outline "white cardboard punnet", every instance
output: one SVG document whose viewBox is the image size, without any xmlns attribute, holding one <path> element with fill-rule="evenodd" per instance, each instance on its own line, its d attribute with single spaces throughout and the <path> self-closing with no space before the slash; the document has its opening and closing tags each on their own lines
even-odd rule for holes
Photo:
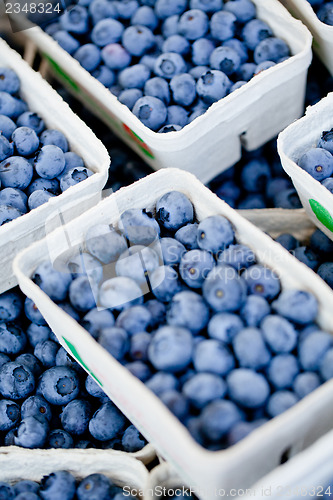
<svg viewBox="0 0 333 500">
<path fill-rule="evenodd" d="M 98 450 L 90 449 L 82 450 L 78 449 L 68 450 L 61 449 L 43 450 L 31 450 L 13 447 L 1 448 L 0 455 L 0 481 L 7 482 L 12 485 L 21 480 L 25 479 L 39 482 L 44 476 L 56 471 L 65 470 L 72 473 L 77 480 L 81 480 L 91 474 L 96 473 L 101 473 L 113 480 L 115 484 L 122 487 L 126 486 L 133 489 L 143 490 L 148 478 L 148 472 L 144 465 L 127 454 L 123 452 L 111 450 Z"/>
<path fill-rule="evenodd" d="M 121 189 L 79 218 L 54 232 L 19 255 L 14 261 L 14 271 L 23 292 L 33 300 L 63 345 L 100 383 L 105 391 L 117 405 L 140 430 L 163 457 L 175 465 L 180 476 L 189 484 L 203 491 L 202 498 L 211 498 L 215 488 L 241 488 L 248 487 L 279 464 L 282 456 L 287 450 L 290 456 L 301 450 L 330 429 L 333 416 L 333 382 L 326 383 L 308 397 L 283 414 L 257 429 L 242 441 L 226 450 L 215 452 L 206 450 L 196 443 L 182 424 L 169 412 L 161 401 L 125 368 L 103 349 L 79 324 L 56 305 L 30 278 L 38 265 L 46 259 L 52 248 L 52 260 L 65 251 L 83 242 L 86 231 L 92 224 L 105 223 L 117 224 L 120 214 L 127 208 L 145 208 L 152 211 L 158 198 L 171 190 L 181 190 L 193 201 L 197 220 L 215 214 L 225 215 L 234 226 L 238 241 L 251 247 L 255 252 L 259 261 L 274 269 L 280 277 L 283 288 L 296 288 L 311 291 L 316 297 L 319 304 L 318 324 L 324 329 L 333 333 L 332 323 L 333 293 L 322 280 L 303 264 L 299 262 L 277 243 L 241 216 L 200 183 L 192 174 L 176 169 L 165 169 L 151 175 L 126 188 Z M 64 246 L 63 232 L 70 238 L 70 245 Z"/>
<path fill-rule="evenodd" d="M 333 196 L 328 189 L 304 170 L 299 167 L 297 163 L 303 154 L 312 148 L 316 147 L 323 131 L 328 131 L 333 128 L 333 93 L 331 93 L 315 105 L 307 108 L 305 116 L 293 123 L 280 133 L 278 139 L 278 150 L 283 168 L 291 178 L 298 193 L 301 200 L 302 204 L 311 220 L 329 237 L 333 240 Z"/>
<path fill-rule="evenodd" d="M 76 116 L 62 99 L 38 73 L 34 72 L 26 62 L 0 38 L 0 66 L 12 68 L 19 77 L 21 84 L 20 96 L 27 102 L 30 109 L 43 118 L 47 128 L 54 128 L 63 132 L 69 143 L 71 151 L 75 152 L 82 157 L 85 164 L 95 173 L 86 180 L 73 187 L 34 210 L 0 227 L 0 293 L 18 284 L 12 271 L 12 262 L 15 255 L 30 244 L 43 237 L 49 231 L 81 214 L 87 209 L 95 205 L 101 198 L 101 191 L 107 179 L 110 159 L 104 146 L 87 126 Z"/>
<path fill-rule="evenodd" d="M 242 145 L 249 150 L 254 150 L 275 136 L 285 127 L 303 113 L 307 70 L 312 58 L 311 47 L 312 38 L 310 33 L 300 21 L 295 20 L 277 0 L 253 0 L 257 8 L 257 16 L 271 26 L 275 35 L 284 39 L 291 49 L 292 57 L 285 61 L 259 74 L 239 89 L 211 106 L 208 111 L 181 130 L 165 134 L 159 134 L 144 126 L 141 121 L 106 88 L 86 71 L 78 62 L 59 46 L 57 42 L 36 26 L 21 32 L 38 47 L 42 54 L 48 61 L 56 77 L 79 99 L 156 170 L 165 167 L 176 167 L 192 172 L 205 183 L 240 159 Z"/>
<path fill-rule="evenodd" d="M 309 29 L 314 37 L 313 42 L 313 49 L 333 76 L 333 27 L 324 23 L 319 20 L 309 1 L 305 0 L 280 0 L 283 5 L 288 9 L 293 16 L 301 20 Z"/>
</svg>

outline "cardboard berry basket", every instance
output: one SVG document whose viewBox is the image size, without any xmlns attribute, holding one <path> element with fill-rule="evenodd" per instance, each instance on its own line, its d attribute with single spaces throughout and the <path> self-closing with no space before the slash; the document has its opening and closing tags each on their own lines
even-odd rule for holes
<svg viewBox="0 0 333 500">
<path fill-rule="evenodd" d="M 297 163 L 302 155 L 311 148 L 316 147 L 323 131 L 327 131 L 333 128 L 333 93 L 330 94 L 315 105 L 308 107 L 305 116 L 295 122 L 286 128 L 278 137 L 278 150 L 283 168 L 291 178 L 300 198 L 302 204 L 311 220 L 329 237 L 333 240 L 333 196 L 328 189 L 304 170 L 297 165 Z"/>
<path fill-rule="evenodd" d="M 82 157 L 86 166 L 95 173 L 84 181 L 53 198 L 45 204 L 0 227 L 0 293 L 18 284 L 12 271 L 12 262 L 15 255 L 30 244 L 46 235 L 45 234 L 65 221 L 69 221 L 97 203 L 101 197 L 101 191 L 107 179 L 110 161 L 107 151 L 91 130 L 76 116 L 62 99 L 40 75 L 32 70 L 26 62 L 0 38 L 0 66 L 12 68 L 19 77 L 21 84 L 20 96 L 27 102 L 30 110 L 38 114 L 44 121 L 47 128 L 60 130 L 66 136 L 71 150 Z"/>
<path fill-rule="evenodd" d="M 111 479 L 115 484 L 128 490 L 142 492 L 145 487 L 148 477 L 148 472 L 144 465 L 127 454 L 119 451 L 101 450 L 88 449 L 84 450 L 77 449 L 71 450 L 56 449 L 52 450 L 30 450 L 13 447 L 2 448 L 0 452 L 0 480 L 13 485 L 21 480 L 30 480 L 38 482 L 46 475 L 58 471 L 65 470 L 73 474 L 76 479 L 80 481 L 91 474 L 98 473 L 102 473 Z"/>
<path fill-rule="evenodd" d="M 215 452 L 206 450 L 196 443 L 183 425 L 169 412 L 161 401 L 124 367 L 109 354 L 71 317 L 62 310 L 32 281 L 31 277 L 36 267 L 48 257 L 53 262 L 65 252 L 70 256 L 71 249 L 82 245 L 87 229 L 94 224 L 102 223 L 117 224 L 120 213 L 129 208 L 145 208 L 152 211 L 158 198 L 171 190 L 183 191 L 194 204 L 196 217 L 199 221 L 208 216 L 218 214 L 226 216 L 233 225 L 239 242 L 250 246 L 255 252 L 259 261 L 274 269 L 280 277 L 283 288 L 296 288 L 311 291 L 319 302 L 318 324 L 324 329 L 333 333 L 332 321 L 333 295 L 323 281 L 279 245 L 222 201 L 191 174 L 177 169 L 165 169 L 146 177 L 130 186 L 119 190 L 80 217 L 52 233 L 46 238 L 22 252 L 15 260 L 13 268 L 23 292 L 34 301 L 62 344 L 99 383 L 114 402 L 141 431 L 161 456 L 173 463 L 182 479 L 192 486 L 200 489 L 200 498 L 212 498 L 212 490 L 248 487 L 279 464 L 282 457 L 291 456 L 306 447 L 331 428 L 333 415 L 333 382 L 327 383 L 289 410 L 256 430 L 238 444 L 222 451 Z"/>
<path fill-rule="evenodd" d="M 43 57 L 47 59 L 54 74 L 65 86 L 156 170 L 165 167 L 176 167 L 192 172 L 203 182 L 207 182 L 241 158 L 241 144 L 248 150 L 254 150 L 275 136 L 286 126 L 301 115 L 303 111 L 307 70 L 312 58 L 311 47 L 312 36 L 302 23 L 294 19 L 277 0 L 252 0 L 257 8 L 257 16 L 268 23 L 276 36 L 284 39 L 291 49 L 292 57 L 255 77 L 248 83 L 236 91 L 211 106 L 207 112 L 179 131 L 166 134 L 158 134 L 147 127 L 124 105 L 120 103 L 114 95 L 84 69 L 48 35 L 37 26 L 21 32 L 31 42 L 37 46 Z"/>
<path fill-rule="evenodd" d="M 310 30 L 313 36 L 313 49 L 333 76 L 333 27 L 324 23 L 319 20 L 310 3 L 306 0 L 280 0 L 283 5 L 288 9 L 293 16 L 301 20 Z"/>
</svg>

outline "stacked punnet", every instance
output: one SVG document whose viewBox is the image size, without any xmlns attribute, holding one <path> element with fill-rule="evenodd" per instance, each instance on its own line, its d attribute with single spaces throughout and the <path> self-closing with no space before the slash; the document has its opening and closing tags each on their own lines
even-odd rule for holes
<svg viewBox="0 0 333 500">
<path fill-rule="evenodd" d="M 53 300 L 74 310 L 80 322 L 105 349 L 153 391 L 179 419 L 201 445 L 212 450 L 223 449 L 237 442 L 269 419 L 282 413 L 331 377 L 332 337 L 315 324 L 319 306 L 316 299 L 310 292 L 293 289 L 283 290 L 277 273 L 270 268 L 260 264 L 251 248 L 237 242 L 233 228 L 226 216 L 212 215 L 197 222 L 194 207 L 186 195 L 178 191 L 170 191 L 157 200 L 154 212 L 135 208 L 126 210 L 121 214 L 117 228 L 99 223 L 87 231 L 83 247 L 69 257 L 61 256 L 62 271 L 47 260 L 38 266 L 33 275 L 34 282 Z"/>
<path fill-rule="evenodd" d="M 57 21 L 46 28 L 47 32 L 88 71 L 104 85 L 150 129 L 161 132 L 177 131 L 205 112 L 209 106 L 240 87 L 256 75 L 289 57 L 290 49 L 284 40 L 275 36 L 268 24 L 256 17 L 256 7 L 250 0 L 212 1 L 191 0 L 146 2 L 133 0 L 119 1 L 94 0 L 83 4 L 71 6 Z"/>
</svg>

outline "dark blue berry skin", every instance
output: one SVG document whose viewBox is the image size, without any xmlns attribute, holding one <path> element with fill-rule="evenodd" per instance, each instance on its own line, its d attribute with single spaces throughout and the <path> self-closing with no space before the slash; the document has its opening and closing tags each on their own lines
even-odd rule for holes
<svg viewBox="0 0 333 500">
<path fill-rule="evenodd" d="M 318 143 L 318 147 L 321 148 L 325 149 L 333 154 L 333 129 L 329 130 L 331 131 L 324 131 L 322 134 Z"/>
<path fill-rule="evenodd" d="M 172 231 L 176 231 L 182 226 L 193 221 L 194 212 L 192 203 L 190 201 L 184 194 L 176 191 L 172 191 L 163 195 L 156 203 L 156 220 L 164 227 Z"/>
<path fill-rule="evenodd" d="M 301 325 L 306 325 L 314 321 L 317 316 L 318 310 L 318 304 L 316 298 L 311 294 L 309 292 L 296 290 L 283 290 L 276 301 L 273 302 L 272 307 L 277 313 L 295 323 Z"/>
<path fill-rule="evenodd" d="M 16 362 L 28 367 L 36 379 L 41 373 L 41 368 L 38 360 L 33 354 L 29 353 L 26 352 L 18 356 L 15 360 Z"/>
<path fill-rule="evenodd" d="M 131 111 L 134 106 L 137 100 L 143 96 L 142 90 L 135 88 L 130 88 L 124 90 L 119 94 L 118 99 L 121 103 L 125 105 L 126 105 Z"/>
<path fill-rule="evenodd" d="M 81 323 L 84 328 L 89 331 L 90 334 L 95 338 L 97 338 L 100 332 L 104 328 L 108 328 L 114 326 L 115 321 L 112 312 L 108 310 L 100 310 L 96 308 L 93 308 L 84 316 Z"/>
<path fill-rule="evenodd" d="M 104 475 L 95 473 L 90 475 L 81 481 L 77 489 L 76 493 L 78 500 L 108 500 L 111 496 L 111 489 L 113 485 L 111 481 Z M 45 500 L 51 500 L 50 498 Z"/>
<path fill-rule="evenodd" d="M 108 328 L 102 329 L 98 338 L 98 343 L 117 360 L 122 360 L 127 352 L 129 348 L 129 337 L 127 333 L 123 328 L 115 327 Z"/>
<path fill-rule="evenodd" d="M 27 297 L 25 300 L 24 305 L 24 311 L 27 318 L 33 323 L 37 325 L 46 325 L 46 321 L 45 320 L 38 309 L 36 305 L 32 300 Z"/>
<path fill-rule="evenodd" d="M 122 44 L 125 49 L 133 56 L 140 57 L 143 55 L 153 47 L 155 43 L 154 34 L 148 27 L 140 25 L 133 25 L 126 28 L 122 35 Z"/>
<path fill-rule="evenodd" d="M 154 71 L 157 76 L 165 78 L 167 80 L 169 80 L 176 75 L 186 72 L 186 63 L 181 55 L 177 53 L 173 52 L 167 52 L 158 56 L 155 62 L 154 67 Z"/>
<path fill-rule="evenodd" d="M 328 150 L 320 148 L 313 148 L 308 151 L 302 155 L 299 161 L 299 166 L 311 175 L 315 180 L 321 181 L 331 176 L 333 172 L 333 156 Z"/>
<path fill-rule="evenodd" d="M 19 189 L 11 188 L 5 188 L 0 191 L 0 205 L 8 205 L 13 207 L 17 209 L 22 213 L 27 213 L 27 196 L 24 192 Z"/>
<path fill-rule="evenodd" d="M 54 342 L 50 340 L 46 340 L 36 344 L 34 351 L 34 354 L 41 363 L 45 368 L 49 368 L 55 365 L 56 355 L 59 349 L 59 345 Z"/>
<path fill-rule="evenodd" d="M 26 331 L 29 342 L 32 347 L 36 347 L 34 346 L 39 342 L 46 340 L 48 340 L 51 332 L 50 328 L 46 326 L 40 325 L 36 325 L 35 323 L 31 323 L 28 327 Z"/>
<path fill-rule="evenodd" d="M 276 356 L 273 358 L 267 371 L 268 379 L 275 389 L 279 390 L 291 388 L 296 377 L 299 374 L 300 368 L 296 357 L 290 354 L 282 354 Z"/>
<path fill-rule="evenodd" d="M 0 163 L 0 179 L 2 187 L 8 187 L 15 188 L 24 189 L 28 187 L 32 179 L 33 175 L 33 170 L 32 166 L 28 161 L 28 160 L 20 156 L 10 156 Z"/>
<path fill-rule="evenodd" d="M 58 367 L 53 367 L 45 371 L 42 375 L 39 382 L 38 393 L 42 394 L 45 399 L 50 403 L 56 405 L 63 405 L 67 404 L 78 396 L 80 388 L 78 376 L 75 371 L 69 368 L 56 366 Z"/>
<path fill-rule="evenodd" d="M 20 81 L 14 70 L 11 69 L 6 67 L 1 67 L 0 70 L 0 91 L 15 95 L 19 91 L 20 87 Z"/>
<path fill-rule="evenodd" d="M 201 223 L 200 221 L 198 228 L 197 241 L 198 245 L 201 249 L 206 250 L 215 254 L 231 244 L 234 239 L 234 231 L 229 221 L 224 216 L 216 215 L 205 218 Z"/>
<path fill-rule="evenodd" d="M 0 135 L 0 161 L 2 161 L 9 157 L 13 155 L 14 151 L 14 147 L 13 143 L 8 140 L 2 135 Z"/>
<path fill-rule="evenodd" d="M 248 287 L 249 293 L 261 296 L 269 300 L 274 299 L 279 293 L 281 288 L 280 281 L 278 276 L 275 272 L 268 268 L 261 265 L 253 265 L 247 269 L 241 274 L 246 283 Z"/>
<path fill-rule="evenodd" d="M 299 360 L 301 365 L 304 370 L 313 371 L 318 369 L 326 353 L 332 346 L 332 336 L 328 333 L 319 330 L 309 334 L 300 344 L 299 347 Z"/>
<path fill-rule="evenodd" d="M 149 365 L 139 360 L 140 361 L 135 361 L 128 363 L 127 362 L 124 366 L 128 369 L 130 373 L 143 382 L 144 382 L 150 378 L 152 374 L 151 370 Z"/>
<path fill-rule="evenodd" d="M 147 80 L 144 85 L 143 92 L 144 90 L 144 95 L 148 96 L 152 96 L 157 98 L 163 101 L 167 106 L 170 101 L 170 91 L 168 83 L 164 78 L 158 77 L 155 76 Z"/>
<path fill-rule="evenodd" d="M 268 401 L 266 411 L 268 415 L 272 418 L 282 413 L 287 410 L 298 402 L 298 397 L 293 392 L 285 390 L 277 391 L 272 394 Z"/>
<path fill-rule="evenodd" d="M 237 20 L 236 16 L 232 13 L 225 11 L 220 11 L 213 14 L 210 20 L 210 31 L 213 37 L 214 38 L 219 41 L 224 41 L 234 37 L 236 30 L 236 26 Z"/>
<path fill-rule="evenodd" d="M 63 133 L 57 130 L 53 129 L 46 129 L 48 130 L 44 130 L 40 136 L 40 141 L 42 146 L 51 145 L 57 146 L 58 147 L 65 153 L 67 152 L 69 147 L 68 144 L 67 140 Z"/>
<path fill-rule="evenodd" d="M 230 372 L 235 366 L 235 360 L 229 348 L 223 343 L 217 340 L 214 339 L 210 340 L 202 340 L 195 348 L 193 356 L 193 362 L 196 372 L 203 372 L 214 373 L 223 376 Z"/>
<path fill-rule="evenodd" d="M 69 286 L 72 280 L 71 274 L 62 273 L 54 269 L 51 263 L 45 262 L 40 264 L 35 271 L 33 278 L 35 283 L 53 300 L 57 302 L 62 301 L 66 298 Z"/>
<path fill-rule="evenodd" d="M 10 362 L 11 360 L 8 356 L 2 353 L 0 353 L 0 368 L 6 363 Z"/>
<path fill-rule="evenodd" d="M 232 312 L 238 310 L 244 303 L 246 292 L 246 287 L 243 280 L 231 266 L 217 266 L 209 273 L 203 285 L 202 289 L 204 298 L 210 307 L 216 312 Z"/>
<path fill-rule="evenodd" d="M 291 251 L 291 252 L 299 261 L 303 263 L 309 267 L 313 270 L 317 270 L 319 263 L 319 259 L 317 255 L 309 248 L 305 246 L 300 246 Z"/>
<path fill-rule="evenodd" d="M 79 34 L 83 34 L 87 32 L 88 28 L 88 14 L 87 10 L 83 7 L 79 5 L 72 6 L 68 11 L 67 10 L 64 14 L 60 19 L 60 23 L 63 29 L 72 33 Z"/>
<path fill-rule="evenodd" d="M 29 397 L 22 403 L 21 410 L 21 415 L 23 419 L 30 416 L 34 417 L 39 420 L 44 421 L 50 421 L 52 417 L 52 412 L 51 408 L 49 404 L 42 396 L 38 395 L 34 395 Z"/>
<path fill-rule="evenodd" d="M 160 229 L 155 219 L 153 218 L 151 213 L 144 210 L 136 209 L 129 209 L 122 213 L 119 223 L 119 229 L 128 240 L 134 245 L 149 245 L 156 240 L 160 233 Z"/>
<path fill-rule="evenodd" d="M 146 441 L 141 435 L 134 425 L 130 425 L 125 431 L 122 437 L 122 444 L 124 451 L 131 453 L 132 453 L 136 452 L 140 450 L 145 446 L 146 442 Z"/>
<path fill-rule="evenodd" d="M 283 233 L 275 239 L 275 241 L 281 244 L 285 249 L 289 251 L 294 250 L 299 246 L 299 243 L 297 239 L 292 235 L 287 233 Z"/>
<path fill-rule="evenodd" d="M 151 325 L 152 316 L 150 312 L 146 307 L 142 306 L 133 306 L 120 313 L 116 321 L 116 326 L 123 329 L 131 336 L 136 333 L 146 330 Z"/>
<path fill-rule="evenodd" d="M 75 497 L 76 483 L 74 476 L 70 472 L 64 471 L 58 471 L 42 478 L 40 487 L 39 494 L 43 500 L 71 500 Z"/>
<path fill-rule="evenodd" d="M 293 325 L 288 321 L 284 318 L 278 315 L 267 315 L 261 323 L 261 328 L 263 332 L 264 338 L 267 344 L 272 351 L 279 354 L 284 353 L 288 353 L 294 350 L 296 346 L 297 340 L 297 333 Z"/>
<path fill-rule="evenodd" d="M 178 293 L 171 300 L 167 313 L 167 323 L 170 325 L 186 328 L 194 334 L 198 333 L 205 328 L 209 320 L 209 309 L 201 296 L 194 292 L 185 290 Z"/>
<path fill-rule="evenodd" d="M 9 140 L 11 138 L 12 134 L 16 128 L 16 125 L 14 121 L 6 115 L 0 114 L 0 129 L 2 134 L 5 138 Z"/>
<path fill-rule="evenodd" d="M 226 249 L 219 253 L 218 258 L 218 262 L 224 264 L 229 265 L 235 268 L 239 272 L 245 268 L 247 268 L 252 265 L 255 264 L 256 260 L 254 253 L 248 246 L 236 244 L 237 245 L 231 245 Z"/>
<path fill-rule="evenodd" d="M 26 157 L 30 156 L 35 153 L 39 146 L 39 139 L 35 131 L 29 127 L 24 126 L 16 128 L 12 135 L 12 140 L 15 146 L 16 150 L 18 154 Z"/>
<path fill-rule="evenodd" d="M 333 287 L 333 262 L 325 262 L 318 267 L 317 273 L 332 289 Z"/>
<path fill-rule="evenodd" d="M 224 5 L 224 10 L 233 13 L 237 18 L 240 23 L 245 23 L 251 20 L 256 16 L 256 8 L 254 4 L 249 0 L 231 0 Z"/>
<path fill-rule="evenodd" d="M 18 500 L 39 500 L 40 498 L 40 496 L 36 493 L 28 491 L 29 492 L 23 492 L 16 496 L 15 499 Z"/>
<path fill-rule="evenodd" d="M 0 392 L 3 397 L 16 400 L 24 398 L 30 395 L 33 391 L 35 387 L 35 380 L 33 375 L 27 367 L 17 362 L 10 362 L 3 365 L 0 370 Z"/>
<path fill-rule="evenodd" d="M 322 253 L 326 256 L 326 254 L 330 254 L 333 250 L 333 242 L 320 230 L 318 229 L 312 233 L 310 240 L 310 246 L 313 250 L 315 252 L 319 254 Z"/>
<path fill-rule="evenodd" d="M 210 105 L 226 96 L 231 86 L 231 82 L 225 73 L 221 71 L 212 69 L 207 71 L 201 75 L 196 84 L 196 90 L 198 95 L 206 105 Z"/>
<path fill-rule="evenodd" d="M 7 431 L 15 427 L 19 423 L 20 419 L 20 407 L 14 402 L 10 400 L 2 399 L 0 402 L 0 431 Z"/>
<path fill-rule="evenodd" d="M 0 295 L 0 322 L 4 322 L 13 321 L 17 319 L 21 313 L 22 309 L 22 299 L 17 293 L 13 292 L 6 292 Z"/>
<path fill-rule="evenodd" d="M 155 97 L 149 96 L 143 96 L 137 100 L 132 110 L 134 115 L 138 117 L 142 122 L 145 125 L 153 130 L 158 130 L 165 123 L 167 114 L 167 110 L 164 103 L 159 99 Z"/>
<path fill-rule="evenodd" d="M 213 257 L 208 251 L 195 249 L 185 253 L 184 254 L 181 259 L 179 267 L 179 271 L 180 275 L 185 283 L 191 288 L 201 288 L 205 279 L 209 273 L 215 265 L 215 262 Z"/>
<path fill-rule="evenodd" d="M 157 330 L 154 335 L 148 349 L 148 357 L 153 366 L 158 370 L 161 370 L 173 373 L 181 371 L 187 367 L 191 361 L 193 349 L 193 341 L 191 333 L 186 329 L 181 327 L 165 326 Z"/>
<path fill-rule="evenodd" d="M 25 418 L 21 421 L 16 433 L 14 436 L 14 441 L 15 445 L 24 447 L 25 448 L 43 448 L 47 438 L 49 430 L 48 422 L 45 420 L 42 421 L 32 416 L 30 416 Z"/>
<path fill-rule="evenodd" d="M 310 372 L 304 372 L 297 375 L 293 383 L 293 390 L 297 397 L 301 399 L 309 394 L 319 386 L 321 382 L 319 377 L 316 373 Z"/>
<path fill-rule="evenodd" d="M 238 315 L 230 313 L 219 313 L 213 315 L 209 321 L 207 328 L 207 332 L 209 337 L 214 339 L 219 340 L 225 343 L 230 343 L 236 334 L 244 327 L 244 323 Z"/>
<path fill-rule="evenodd" d="M 74 447 L 74 441 L 72 437 L 69 433 L 62 429 L 53 429 L 49 434 L 47 440 L 47 447 L 54 449 L 55 448 L 69 449 Z"/>
<path fill-rule="evenodd" d="M 0 484 L 0 496 L 5 500 L 14 500 L 15 496 L 15 493 L 13 487 L 6 483 L 1 481 Z"/>
<path fill-rule="evenodd" d="M 204 436 L 211 442 L 218 442 L 226 435 L 235 424 L 243 419 L 243 414 L 233 402 L 225 400 L 216 400 L 207 405 L 200 415 L 200 429 Z"/>
<path fill-rule="evenodd" d="M 106 402 L 97 410 L 89 422 L 89 431 L 92 436 L 99 441 L 107 441 L 114 438 L 121 432 L 122 432 L 125 426 L 125 418 L 115 406 L 110 402 Z"/>
<path fill-rule="evenodd" d="M 329 25 L 333 26 L 333 3 L 329 1 L 326 5 L 322 5 L 317 14 L 320 21 L 328 25 Z"/>
<path fill-rule="evenodd" d="M 175 239 L 184 245 L 186 249 L 191 250 L 198 248 L 197 237 L 197 232 L 198 224 L 196 223 L 188 223 L 190 224 L 186 224 L 176 231 L 175 235 Z"/>
<path fill-rule="evenodd" d="M 271 355 L 265 344 L 264 337 L 262 331 L 256 328 L 251 327 L 243 329 L 238 333 L 236 335 L 233 340 L 233 349 L 240 367 L 249 368 L 256 370 L 259 370 L 268 365 L 271 361 Z"/>
<path fill-rule="evenodd" d="M 160 398 L 165 405 L 180 421 L 184 421 L 188 417 L 189 411 L 189 401 L 184 395 L 179 392 L 174 390 L 170 390 L 163 393 Z"/>
<path fill-rule="evenodd" d="M 273 35 L 271 28 L 263 21 L 258 19 L 254 19 L 247 23 L 242 32 L 242 37 L 245 43 L 249 49 L 254 50 L 259 43 L 263 40 Z"/>
<path fill-rule="evenodd" d="M 270 392 L 269 384 L 268 383 L 263 375 L 252 370 L 244 368 L 239 368 L 232 371 L 227 378 L 228 392 L 231 399 L 242 407 L 253 409 L 262 407 L 268 399 Z"/>
<path fill-rule="evenodd" d="M 157 372 L 146 382 L 146 386 L 154 393 L 159 396 L 164 392 L 169 390 L 178 389 L 179 385 L 179 381 L 173 374 L 165 372 Z"/>
<path fill-rule="evenodd" d="M 190 402 L 195 408 L 202 409 L 210 402 L 216 400 L 221 399 L 225 396 L 227 388 L 223 379 L 215 374 L 211 373 L 198 373 L 185 382 L 183 386 L 182 391 L 189 400 Z"/>
<path fill-rule="evenodd" d="M 86 400 L 76 399 L 69 403 L 64 407 L 60 416 L 62 425 L 65 431 L 71 434 L 77 435 L 81 435 L 85 433 L 88 428 L 89 421 L 91 417 L 92 412 L 90 403 Z"/>
<path fill-rule="evenodd" d="M 34 166 L 36 171 L 40 177 L 47 179 L 52 179 L 60 175 L 63 171 L 65 167 L 65 159 L 63 151 L 57 146 L 51 144 L 43 146 L 34 161 Z"/>
<path fill-rule="evenodd" d="M 80 276 L 74 279 L 70 284 L 69 289 L 69 297 L 71 304 L 75 309 L 79 311 L 86 312 L 95 307 L 96 307 L 97 293 L 97 289 L 91 285 L 94 285 L 88 277 L 84 276 Z"/>
<path fill-rule="evenodd" d="M 38 494 L 39 489 L 39 485 L 37 482 L 29 480 L 22 480 L 18 482 L 13 486 L 13 487 L 15 494 L 18 495 L 21 493 L 28 492 Z"/>
<path fill-rule="evenodd" d="M 173 296 L 182 290 L 182 285 L 179 279 L 178 273 L 173 267 L 169 266 L 160 266 L 154 271 L 150 277 L 150 283 L 151 289 L 154 295 L 159 301 L 167 303 L 171 300 Z"/>
</svg>

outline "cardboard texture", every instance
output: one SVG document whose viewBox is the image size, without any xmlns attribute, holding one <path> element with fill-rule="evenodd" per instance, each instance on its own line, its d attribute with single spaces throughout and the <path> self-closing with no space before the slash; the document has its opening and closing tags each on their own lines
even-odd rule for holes
<svg viewBox="0 0 333 500">
<path fill-rule="evenodd" d="M 56 227 L 71 220 L 96 204 L 101 198 L 101 191 L 107 180 L 110 160 L 106 149 L 89 128 L 76 116 L 62 99 L 38 73 L 34 72 L 26 62 L 0 38 L 0 66 L 12 68 L 19 77 L 21 84 L 21 96 L 27 103 L 30 110 L 35 112 L 43 118 L 47 128 L 54 128 L 62 131 L 68 140 L 70 149 L 82 157 L 86 166 L 95 173 L 82 183 L 70 188 L 60 195 L 34 210 L 0 227 L 0 294 L 18 284 L 12 270 L 12 260 L 18 252 L 37 240 L 42 238 Z"/>
<path fill-rule="evenodd" d="M 206 183 L 218 174 L 238 161 L 241 157 L 241 145 L 250 150 L 254 150 L 274 137 L 285 127 L 303 114 L 307 70 L 312 58 L 311 46 L 312 38 L 310 33 L 300 21 L 295 20 L 277 0 L 253 0 L 257 8 L 257 16 L 268 23 L 276 36 L 283 38 L 289 44 L 293 57 L 259 74 L 244 86 L 211 106 L 207 112 L 179 131 L 166 134 L 159 134 L 144 126 L 141 121 L 106 88 L 85 70 L 49 36 L 38 27 L 34 27 L 21 32 L 38 47 L 42 55 L 46 58 L 53 73 L 63 84 L 95 114 L 101 119 L 155 170 L 165 167 L 177 167 L 194 173 L 202 182 Z"/>
<path fill-rule="evenodd" d="M 13 447 L 9 447 L 5 449 L 3 447 L 0 452 L 0 481 L 7 482 L 12 485 L 23 479 L 36 481 L 39 482 L 44 476 L 56 471 L 65 470 L 70 472 L 74 475 L 76 479 L 81 480 L 91 474 L 96 473 L 101 473 L 113 480 L 115 484 L 122 487 L 126 486 L 132 488 L 143 490 L 148 478 L 148 472 L 144 465 L 127 454 L 119 451 L 107 450 L 96 450 L 92 449 L 82 450 L 78 449 L 70 450 L 57 449 L 53 450 L 30 450 Z"/>
<path fill-rule="evenodd" d="M 54 232 L 19 255 L 14 261 L 14 271 L 23 292 L 34 301 L 63 345 L 100 384 L 108 395 L 140 430 L 163 457 L 173 463 L 182 479 L 193 487 L 199 488 L 203 499 L 213 498 L 212 492 L 217 488 L 243 488 L 249 486 L 280 464 L 281 457 L 287 450 L 289 457 L 301 450 L 330 429 L 333 416 L 333 381 L 325 384 L 308 397 L 283 414 L 257 429 L 242 441 L 226 450 L 215 452 L 205 450 L 194 441 L 184 426 L 169 412 L 161 401 L 125 368 L 103 349 L 82 327 L 55 304 L 30 278 L 38 265 L 48 257 L 54 262 L 65 250 L 70 256 L 70 250 L 83 244 L 85 233 L 91 225 L 101 223 L 117 224 L 120 215 L 125 209 L 138 207 L 153 210 L 158 198 L 171 190 L 181 190 L 192 200 L 198 221 L 210 215 L 219 214 L 226 216 L 234 226 L 239 243 L 248 244 L 255 252 L 259 261 L 274 269 L 280 277 L 283 288 L 296 288 L 310 291 L 316 296 L 319 303 L 318 325 L 323 329 L 333 333 L 331 314 L 333 306 L 333 293 L 324 282 L 303 264 L 299 262 L 278 244 L 221 200 L 191 174 L 177 169 L 165 169 L 151 175 L 126 188 L 121 189 L 75 220 Z"/>
<path fill-rule="evenodd" d="M 314 37 L 313 42 L 313 49 L 333 76 L 333 26 L 331 26 L 321 22 L 318 18 L 311 5 L 307 0 L 280 0 L 283 5 L 288 9 L 293 16 L 301 20 L 309 29 Z"/>
<path fill-rule="evenodd" d="M 278 150 L 283 168 L 291 178 L 301 200 L 302 204 L 311 220 L 330 238 L 333 239 L 333 196 L 328 189 L 297 165 L 297 163 L 302 155 L 311 148 L 316 147 L 321 135 L 323 131 L 327 131 L 333 128 L 333 92 L 316 104 L 308 107 L 304 116 L 300 119 L 289 126 L 285 130 L 279 134 L 278 141 Z"/>
</svg>

